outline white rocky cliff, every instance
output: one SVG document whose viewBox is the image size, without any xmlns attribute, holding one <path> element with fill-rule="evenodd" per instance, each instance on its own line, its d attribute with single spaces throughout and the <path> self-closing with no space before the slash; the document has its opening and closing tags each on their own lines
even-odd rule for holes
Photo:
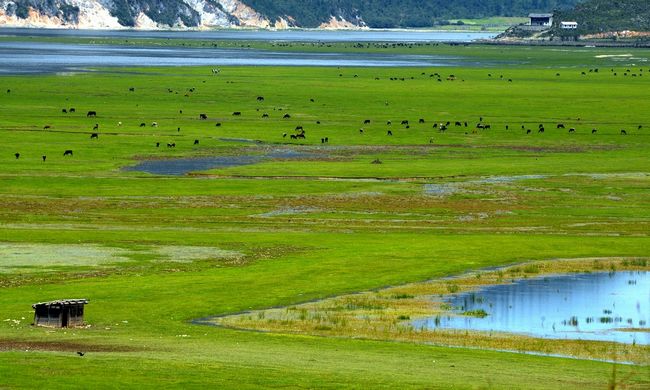
<svg viewBox="0 0 650 390">
<path fill-rule="evenodd" d="M 120 29 L 125 28 L 148 29 L 185 28 L 210 28 L 217 27 L 226 28 L 235 27 L 286 28 L 292 26 L 292 21 L 283 19 L 272 21 L 239 0 L 177 0 L 169 1 L 158 9 L 150 7 L 151 1 L 83 0 L 61 0 L 50 2 L 23 0 L 0 0 L 0 27 L 27 27 L 105 29 Z M 169 21 L 170 15 L 182 14 L 186 17 Z M 170 11 L 164 16 L 168 18 L 161 21 L 156 17 L 165 11 Z M 124 14 L 128 20 L 126 24 Z"/>
</svg>

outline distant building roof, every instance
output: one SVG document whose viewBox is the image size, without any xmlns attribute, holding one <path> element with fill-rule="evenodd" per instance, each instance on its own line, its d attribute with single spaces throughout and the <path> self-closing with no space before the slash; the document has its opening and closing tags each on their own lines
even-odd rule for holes
<svg viewBox="0 0 650 390">
<path fill-rule="evenodd" d="M 531 13 L 530 15 L 529 13 L 529 18 L 552 18 L 554 14 L 550 13 Z"/>
<path fill-rule="evenodd" d="M 69 305 L 86 304 L 89 302 L 87 299 L 66 299 L 64 300 L 59 300 L 47 302 L 41 302 L 33 304 L 32 307 L 35 308 L 38 306 L 47 306 L 58 305 L 65 306 Z"/>
</svg>

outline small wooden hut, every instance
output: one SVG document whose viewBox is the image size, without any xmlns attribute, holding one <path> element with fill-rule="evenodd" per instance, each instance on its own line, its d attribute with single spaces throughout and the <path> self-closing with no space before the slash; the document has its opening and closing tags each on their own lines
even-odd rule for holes
<svg viewBox="0 0 650 390">
<path fill-rule="evenodd" d="M 35 309 L 34 321 L 34 325 L 59 328 L 80 326 L 84 325 L 84 305 L 88 303 L 88 299 L 67 299 L 55 301 L 36 303 L 31 306 Z"/>
</svg>

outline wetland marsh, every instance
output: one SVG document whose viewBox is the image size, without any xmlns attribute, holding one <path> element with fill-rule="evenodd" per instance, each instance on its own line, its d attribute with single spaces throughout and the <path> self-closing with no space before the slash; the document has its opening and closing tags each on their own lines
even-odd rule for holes
<svg viewBox="0 0 650 390">
<path fill-rule="evenodd" d="M 471 58 L 487 66 L 353 67 L 223 66 L 217 75 L 210 66 L 123 68 L 71 74 L 3 75 L 0 79 L 0 373 L 0 387 L 70 386 L 69 372 L 75 372 L 74 387 L 202 387 L 529 388 L 648 388 L 648 345 L 592 340 L 545 339 L 523 335 L 444 329 L 419 330 L 411 322 L 454 312 L 444 296 L 473 292 L 484 286 L 565 273 L 647 271 L 650 224 L 650 142 L 649 69 L 640 59 L 650 57 L 649 51 L 625 49 L 578 48 L 570 50 L 472 45 L 368 46 L 334 43 L 331 47 L 305 46 L 304 51 L 406 54 Z M 86 314 L 87 328 L 58 330 L 31 327 L 32 303 L 72 297 L 89 298 Z M 176 172 L 124 170 L 145 161 L 218 161 L 253 158 L 255 163 L 193 166 Z M 633 319 L 638 338 L 648 329 Z M 254 47 L 272 49 L 272 43 L 256 43 Z M 301 51 L 300 45 L 277 50 Z M 266 157 L 276 149 L 284 155 Z"/>
</svg>

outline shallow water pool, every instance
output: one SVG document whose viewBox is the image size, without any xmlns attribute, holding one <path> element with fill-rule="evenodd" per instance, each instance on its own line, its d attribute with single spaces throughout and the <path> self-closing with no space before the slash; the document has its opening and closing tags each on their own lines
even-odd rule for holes
<svg viewBox="0 0 650 390">
<path fill-rule="evenodd" d="M 475 292 L 456 295 L 447 301 L 459 315 L 439 316 L 413 321 L 415 328 L 441 329 L 455 329 L 517 333 L 544 338 L 594 340 L 646 345 L 650 345 L 650 271 L 624 271 L 553 276 L 518 280 L 511 284 L 490 286 Z M 488 313 L 484 318 L 462 314 L 467 312 Z"/>
</svg>

